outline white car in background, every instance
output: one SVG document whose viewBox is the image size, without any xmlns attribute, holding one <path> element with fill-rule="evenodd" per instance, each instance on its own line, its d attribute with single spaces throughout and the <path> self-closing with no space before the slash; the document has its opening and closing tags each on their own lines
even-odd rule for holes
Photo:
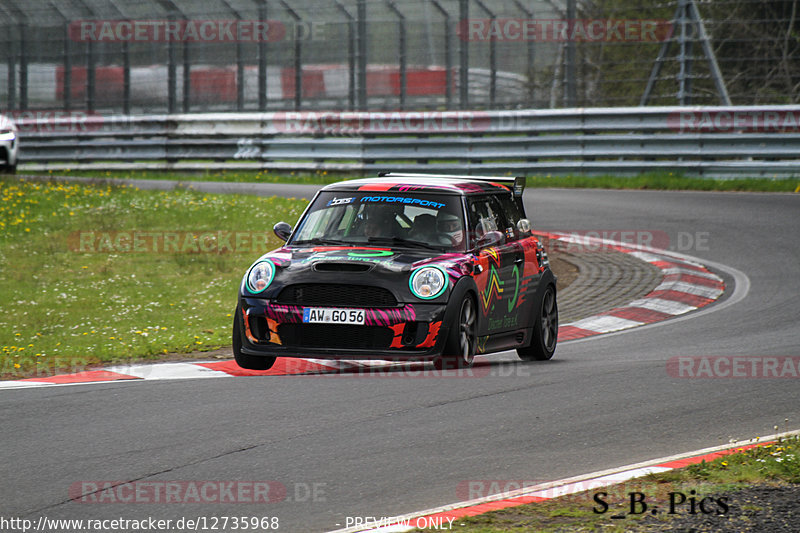
<svg viewBox="0 0 800 533">
<path fill-rule="evenodd" d="M 19 147 L 17 127 L 12 119 L 4 115 L 0 114 L 0 171 L 6 173 L 15 173 L 18 160 L 18 153 Z"/>
</svg>

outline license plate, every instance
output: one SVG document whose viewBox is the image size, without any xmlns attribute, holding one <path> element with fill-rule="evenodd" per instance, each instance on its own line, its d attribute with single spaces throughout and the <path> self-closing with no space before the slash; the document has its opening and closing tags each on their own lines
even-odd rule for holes
<svg viewBox="0 0 800 533">
<path fill-rule="evenodd" d="M 303 323 L 310 323 L 345 324 L 358 325 L 364 325 L 365 313 L 363 309 L 331 308 L 304 308 L 303 313 Z"/>
</svg>

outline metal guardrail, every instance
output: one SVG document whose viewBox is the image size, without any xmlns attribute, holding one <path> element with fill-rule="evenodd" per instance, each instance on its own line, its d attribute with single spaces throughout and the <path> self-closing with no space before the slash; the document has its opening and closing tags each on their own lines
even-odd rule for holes
<svg viewBox="0 0 800 533">
<path fill-rule="evenodd" d="M 73 169 L 159 169 L 186 170 L 256 169 L 282 171 L 340 171 L 366 175 L 385 170 L 517 174 L 635 174 L 652 170 L 668 170 L 696 176 L 722 177 L 743 176 L 779 178 L 800 175 L 800 106 L 769 106 L 761 107 L 654 107 L 503 111 L 382 112 L 303 112 L 188 114 L 137 116 L 109 116 L 74 113 L 68 116 L 31 116 L 20 119 L 20 169 L 38 171 Z"/>
</svg>

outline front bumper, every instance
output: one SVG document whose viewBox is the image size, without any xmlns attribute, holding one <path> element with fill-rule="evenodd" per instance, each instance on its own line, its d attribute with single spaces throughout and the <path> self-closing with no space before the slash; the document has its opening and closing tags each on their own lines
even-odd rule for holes
<svg viewBox="0 0 800 533">
<path fill-rule="evenodd" d="M 444 319 L 447 306 L 443 304 L 420 303 L 404 304 L 389 308 L 365 308 L 365 325 L 311 324 L 303 323 L 303 306 L 277 304 L 267 299 L 240 297 L 237 324 L 241 329 L 242 349 L 243 354 L 279 357 L 309 357 L 329 359 L 430 360 L 441 353 L 448 331 Z"/>
</svg>

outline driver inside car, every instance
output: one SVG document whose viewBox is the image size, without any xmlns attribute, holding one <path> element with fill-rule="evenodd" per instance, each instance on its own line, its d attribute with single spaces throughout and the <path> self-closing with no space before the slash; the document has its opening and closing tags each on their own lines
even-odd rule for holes
<svg viewBox="0 0 800 533">
<path fill-rule="evenodd" d="M 367 239 L 376 238 L 392 238 L 398 236 L 398 226 L 394 212 L 383 209 L 369 212 L 365 222 L 364 229 L 364 234 Z"/>
<path fill-rule="evenodd" d="M 444 236 L 453 246 L 459 246 L 463 240 L 463 230 L 460 218 L 453 214 L 441 211 L 437 214 L 436 221 L 436 228 L 440 235 Z"/>
</svg>

